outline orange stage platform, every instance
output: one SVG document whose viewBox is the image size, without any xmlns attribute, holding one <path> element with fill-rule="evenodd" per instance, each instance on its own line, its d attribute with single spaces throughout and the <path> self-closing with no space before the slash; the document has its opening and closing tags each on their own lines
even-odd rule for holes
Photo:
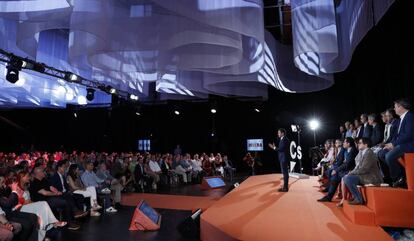
<svg viewBox="0 0 414 241">
<path fill-rule="evenodd" d="M 277 193 L 281 175 L 277 174 L 271 175 L 254 176 L 249 178 L 238 187 L 219 200 L 212 204 L 201 216 L 201 240 L 206 241 L 237 240 L 267 241 L 310 240 L 332 241 L 337 240 L 350 240 L 379 241 L 392 239 L 381 227 L 373 225 L 371 226 L 355 224 L 345 217 L 343 210 L 336 207 L 334 203 L 319 203 L 316 199 L 322 198 L 322 193 L 316 191 L 318 183 L 316 178 L 298 180 L 291 179 L 289 193 Z M 369 214 L 364 218 L 370 219 Z"/>
</svg>

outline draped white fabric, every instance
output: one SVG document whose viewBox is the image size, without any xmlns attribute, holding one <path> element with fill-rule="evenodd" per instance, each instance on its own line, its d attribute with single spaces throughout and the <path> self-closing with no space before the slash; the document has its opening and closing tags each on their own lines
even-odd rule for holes
<svg viewBox="0 0 414 241">
<path fill-rule="evenodd" d="M 352 52 L 363 36 L 375 23 L 370 23 L 370 12 L 373 8 L 378 21 L 393 1 L 379 0 L 382 4 L 373 5 L 372 1 L 343 1 L 336 7 L 329 0 L 292 0 L 292 13 L 294 41 L 293 48 L 278 44 L 270 34 L 265 33 L 263 19 L 263 4 L 261 0 L 80 0 L 1 0 L 0 5 L 0 47 L 21 56 L 27 56 L 54 67 L 70 71 L 92 80 L 144 97 L 148 95 L 148 82 L 156 82 L 156 91 L 169 95 L 207 98 L 208 94 L 262 97 L 266 98 L 268 85 L 286 92 L 305 92 L 321 90 L 334 84 L 330 73 L 342 70 L 348 65 Z M 0 88 L 14 88 L 3 81 Z M 50 101 L 51 97 L 36 96 Z M 54 81 L 47 78 L 41 77 L 42 81 Z M 43 88 L 42 84 L 32 82 L 38 87 Z M 63 106 L 68 100 L 62 100 Z M 110 97 L 103 97 L 105 102 Z M 75 87 L 84 90 L 80 85 Z"/>
<path fill-rule="evenodd" d="M 311 75 L 322 76 L 327 73 L 333 73 L 345 70 L 351 60 L 352 54 L 359 43 L 369 30 L 376 25 L 395 0 L 356 0 L 348 1 L 342 0 L 338 1 L 326 0 L 291 0 L 294 55 L 294 61 L 296 66 L 301 70 Z M 335 7 L 334 2 L 340 3 Z"/>
</svg>

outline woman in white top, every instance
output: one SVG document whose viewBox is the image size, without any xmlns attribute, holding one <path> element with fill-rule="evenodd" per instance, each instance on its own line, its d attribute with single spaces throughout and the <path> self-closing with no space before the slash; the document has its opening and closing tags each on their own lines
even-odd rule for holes
<svg viewBox="0 0 414 241">
<path fill-rule="evenodd" d="M 18 172 L 18 180 L 11 185 L 11 189 L 17 194 L 19 199 L 19 203 L 15 206 L 14 210 L 19 210 L 23 212 L 35 214 L 38 216 L 39 227 L 38 234 L 38 241 L 44 241 L 46 234 L 46 232 L 52 228 L 64 227 L 68 223 L 58 221 L 54 215 L 48 203 L 45 201 L 32 202 L 30 196 L 27 186 L 30 181 L 29 173 L 25 171 Z"/>
<path fill-rule="evenodd" d="M 91 208 L 90 215 L 95 217 L 100 216 L 100 213 L 96 211 L 102 208 L 102 207 L 98 205 L 97 200 L 97 196 L 96 189 L 94 186 L 86 187 L 83 185 L 79 177 L 79 172 L 80 174 L 79 168 L 77 164 L 71 164 L 68 171 L 67 177 L 67 181 L 70 188 L 73 193 L 83 195 L 84 197 L 88 197 L 90 198 L 90 202 Z"/>
</svg>

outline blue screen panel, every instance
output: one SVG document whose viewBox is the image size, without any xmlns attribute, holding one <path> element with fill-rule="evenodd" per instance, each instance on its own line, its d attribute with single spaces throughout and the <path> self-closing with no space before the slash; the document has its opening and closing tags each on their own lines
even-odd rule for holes
<svg viewBox="0 0 414 241">
<path fill-rule="evenodd" d="M 139 210 L 147 216 L 153 223 L 158 224 L 158 223 L 160 216 L 155 210 L 144 201 L 140 204 Z"/>
<path fill-rule="evenodd" d="M 224 181 L 220 178 L 206 178 L 205 180 L 207 181 L 208 185 L 212 188 L 216 188 L 225 186 L 225 185 Z"/>
</svg>

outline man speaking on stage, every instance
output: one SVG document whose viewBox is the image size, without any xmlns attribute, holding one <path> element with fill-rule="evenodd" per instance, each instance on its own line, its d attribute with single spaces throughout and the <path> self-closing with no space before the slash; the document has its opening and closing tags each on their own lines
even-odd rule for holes
<svg viewBox="0 0 414 241">
<path fill-rule="evenodd" d="M 275 143 L 270 143 L 268 144 L 271 149 L 278 152 L 278 157 L 282 173 L 283 173 L 283 182 L 284 180 L 283 187 L 282 187 L 277 190 L 280 192 L 288 192 L 288 182 L 289 176 L 288 169 L 289 145 L 289 141 L 287 137 L 285 136 L 286 134 L 286 130 L 282 128 L 280 128 L 277 133 L 279 141 L 278 147 L 277 145 L 276 147 Z"/>
</svg>

